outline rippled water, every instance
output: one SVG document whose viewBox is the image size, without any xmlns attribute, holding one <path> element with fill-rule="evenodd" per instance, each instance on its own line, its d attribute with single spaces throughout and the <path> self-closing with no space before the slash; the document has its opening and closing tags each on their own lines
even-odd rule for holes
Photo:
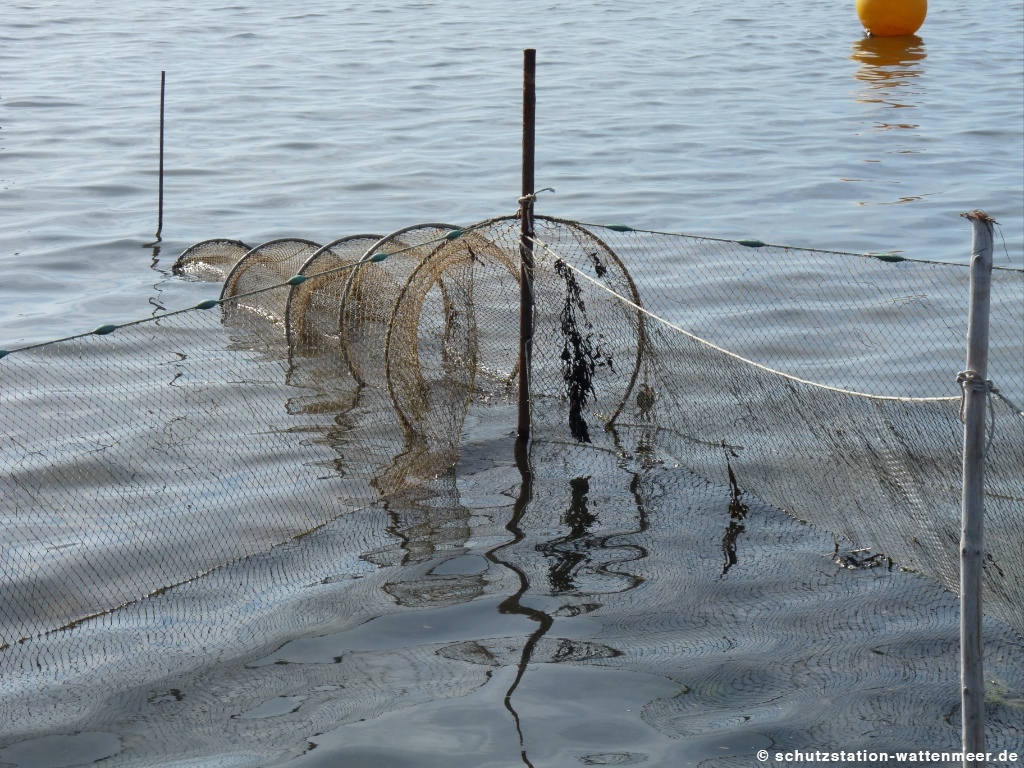
<svg viewBox="0 0 1024 768">
<path fill-rule="evenodd" d="M 121 2 L 19 3 L 5 7 L 0 47 L 0 348 L 188 305 L 218 287 L 170 277 L 170 264 L 188 244 L 219 235 L 254 243 L 289 235 L 324 242 L 356 232 L 386 232 L 420 221 L 467 223 L 514 210 L 519 192 L 521 49 L 538 48 L 538 185 L 557 188 L 540 198 L 539 213 L 653 228 L 963 262 L 969 253 L 970 227 L 957 214 L 980 207 L 1000 220 L 996 264 L 1024 266 L 1023 10 L 1009 3 L 935 4 L 917 40 L 863 40 L 850 0 L 663 4 L 333 3 L 194 6 L 144 0 L 127 13 Z M 58 766 L 70 759 L 114 765 L 464 765 L 750 765 L 755 750 L 777 744 L 934 748 L 956 743 L 956 599 L 913 573 L 839 567 L 831 536 L 757 504 L 739 515 L 726 493 L 683 471 L 635 475 L 614 460 L 578 462 L 538 449 L 534 495 L 514 546 L 507 545 L 523 480 L 510 464 L 508 439 L 494 437 L 462 458 L 457 491 L 366 509 L 303 540 L 50 639 L 10 649 L 5 656 L 1 764 Z M 990 623 L 993 725 L 1006 745 L 1024 726 L 1019 637 Z M 155 230 L 159 70 L 168 70 L 164 241 L 146 248 Z"/>
<path fill-rule="evenodd" d="M 142 2 L 128 15 L 117 2 L 8 4 L 0 52 L 0 258 L 5 277 L 0 287 L 2 347 L 189 303 L 200 289 L 164 279 L 174 257 L 189 243 L 220 235 L 255 243 L 286 234 L 326 242 L 348 233 L 393 230 L 422 220 L 463 223 L 514 210 L 519 190 L 521 48 L 533 45 L 538 52 L 538 185 L 556 188 L 537 208 L 543 213 L 656 228 L 861 251 L 898 249 L 916 257 L 965 260 L 971 231 L 957 213 L 980 207 L 1000 220 L 1006 248 L 997 263 L 1022 264 L 1022 8 L 993 1 L 936 5 L 916 41 L 863 40 L 851 2 L 714 3 L 691 1 L 654 8 L 617 2 L 555 3 L 313 3 L 287 9 L 271 3 L 208 5 Z M 168 70 L 164 240 L 157 254 L 139 247 L 155 231 L 159 70 Z"/>
</svg>

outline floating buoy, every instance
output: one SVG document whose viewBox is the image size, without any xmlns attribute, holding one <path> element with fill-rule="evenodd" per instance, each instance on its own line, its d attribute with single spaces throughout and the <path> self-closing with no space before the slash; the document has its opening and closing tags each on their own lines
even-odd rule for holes
<svg viewBox="0 0 1024 768">
<path fill-rule="evenodd" d="M 856 0 L 856 10 L 862 24 L 871 35 L 882 37 L 912 35 L 922 26 L 927 13 L 927 0 Z"/>
</svg>

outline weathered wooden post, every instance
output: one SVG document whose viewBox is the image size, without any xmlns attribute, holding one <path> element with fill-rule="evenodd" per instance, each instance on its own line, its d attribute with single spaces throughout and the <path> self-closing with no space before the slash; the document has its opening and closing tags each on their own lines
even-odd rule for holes
<svg viewBox="0 0 1024 768">
<path fill-rule="evenodd" d="M 520 207 L 521 218 L 520 331 L 518 410 L 517 439 L 522 442 L 530 440 L 532 418 L 531 409 L 530 380 L 532 355 L 533 317 L 533 275 L 534 267 L 532 239 L 534 235 L 533 219 L 534 189 L 535 114 L 535 80 L 536 50 L 524 49 L 522 176 Z"/>
<path fill-rule="evenodd" d="M 976 210 L 962 215 L 974 224 L 971 263 L 971 283 L 966 370 L 958 376 L 963 392 L 962 416 L 964 427 L 962 517 L 960 597 L 961 601 L 961 640 L 962 736 L 964 754 L 984 752 L 984 711 L 985 701 L 982 650 L 982 608 L 985 416 L 990 387 L 987 377 L 991 277 L 993 241 L 992 218 L 982 211 Z"/>
</svg>

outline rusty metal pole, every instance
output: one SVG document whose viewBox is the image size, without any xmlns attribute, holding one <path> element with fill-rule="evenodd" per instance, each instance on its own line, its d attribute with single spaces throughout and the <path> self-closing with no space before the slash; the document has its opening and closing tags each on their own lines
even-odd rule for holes
<svg viewBox="0 0 1024 768">
<path fill-rule="evenodd" d="M 523 114 L 522 169 L 522 190 L 520 202 L 521 223 L 520 326 L 518 414 L 517 437 L 521 443 L 530 440 L 532 419 L 531 384 L 531 373 L 534 305 L 533 284 L 534 261 L 533 257 L 534 211 L 535 108 L 536 104 L 535 81 L 536 49 L 524 49 Z"/>
<path fill-rule="evenodd" d="M 966 370 L 958 376 L 963 392 L 963 412 L 964 428 L 961 560 L 960 596 L 961 608 L 961 655 L 963 766 L 969 764 L 965 754 L 985 752 L 984 714 L 985 702 L 982 650 L 982 611 L 985 412 L 989 397 L 990 385 L 987 378 L 991 276 L 993 256 L 993 219 L 982 211 L 976 210 L 962 215 L 973 223 L 970 295 Z"/>
</svg>

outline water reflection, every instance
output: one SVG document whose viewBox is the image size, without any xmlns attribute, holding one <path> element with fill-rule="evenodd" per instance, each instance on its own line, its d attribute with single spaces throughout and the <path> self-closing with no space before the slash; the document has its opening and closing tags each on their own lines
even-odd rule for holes
<svg viewBox="0 0 1024 768">
<path fill-rule="evenodd" d="M 853 95 L 857 103 L 866 105 L 867 113 L 859 122 L 864 127 L 856 131 L 861 146 L 868 148 L 869 156 L 861 158 L 863 171 L 857 174 L 858 178 L 840 178 L 845 182 L 858 182 L 870 184 L 873 194 L 867 199 L 857 200 L 857 206 L 894 205 L 917 202 L 934 193 L 903 189 L 902 185 L 918 175 L 917 164 L 908 165 L 912 157 L 923 151 L 918 141 L 920 124 L 915 120 L 916 110 L 923 101 L 924 88 L 920 77 L 924 72 L 925 47 L 922 39 L 915 35 L 894 37 L 866 37 L 852 43 L 850 59 L 860 65 L 853 74 L 859 86 Z M 861 187 L 861 194 L 865 194 L 869 188 Z"/>
<path fill-rule="evenodd" d="M 741 492 L 729 460 L 730 453 L 735 458 L 736 454 L 729 451 L 722 443 L 726 453 L 726 457 L 728 473 L 730 484 L 730 501 L 728 510 L 730 521 L 723 536 L 722 548 L 725 559 L 722 573 L 723 577 L 727 575 L 730 568 L 738 563 L 737 542 L 740 536 L 746 529 L 745 522 L 749 509 L 741 500 Z"/>
<path fill-rule="evenodd" d="M 552 594 L 576 591 L 576 584 L 574 578 L 575 572 L 581 565 L 589 560 L 587 549 L 592 546 L 588 539 L 591 529 L 597 521 L 597 517 L 588 510 L 589 476 L 572 479 L 570 483 L 572 497 L 569 508 L 563 517 L 562 523 L 570 528 L 569 534 L 539 545 L 536 548 L 553 561 L 549 568 L 548 578 Z"/>
<path fill-rule="evenodd" d="M 519 584 L 517 592 L 503 600 L 498 609 L 501 614 L 522 615 L 536 622 L 538 626 L 525 643 L 518 663 L 516 675 L 504 698 L 504 706 L 513 717 L 521 751 L 520 757 L 524 765 L 534 768 L 527 755 L 520 716 L 512 702 L 512 697 L 522 680 L 536 645 L 547 634 L 554 622 L 553 617 L 546 613 L 522 604 L 522 599 L 531 586 L 525 571 L 508 560 L 503 559 L 497 554 L 502 550 L 513 546 L 524 540 L 526 536 L 521 527 L 521 522 L 533 498 L 533 472 L 528 446 L 522 441 L 517 441 L 515 448 L 515 461 L 521 476 L 520 491 L 513 508 L 513 513 L 505 528 L 514 538 L 485 553 L 491 562 L 507 568 L 516 574 Z"/>
<path fill-rule="evenodd" d="M 923 40 L 915 35 L 895 37 L 866 37 L 853 43 L 850 58 L 861 65 L 853 76 L 863 84 L 857 95 L 858 103 L 876 104 L 883 108 L 902 109 L 916 109 L 915 97 L 920 96 L 920 91 L 915 89 L 915 80 L 924 72 L 920 62 L 927 58 Z M 918 128 L 914 123 L 887 120 L 874 123 L 877 129 Z"/>
</svg>

